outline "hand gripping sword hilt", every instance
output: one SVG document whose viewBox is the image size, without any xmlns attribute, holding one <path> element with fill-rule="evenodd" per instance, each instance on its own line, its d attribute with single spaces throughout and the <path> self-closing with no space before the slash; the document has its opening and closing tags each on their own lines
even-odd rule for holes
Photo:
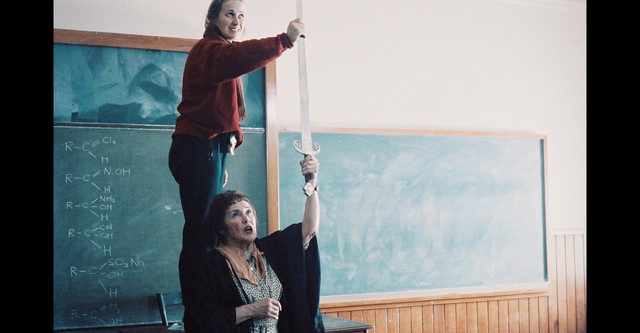
<svg viewBox="0 0 640 333">
<path fill-rule="evenodd" d="M 317 143 L 313 144 L 311 150 L 303 148 L 301 142 L 295 139 L 294 144 L 294 149 L 305 156 L 310 155 L 315 155 L 319 153 L 320 149 L 320 145 Z M 312 195 L 316 188 L 311 182 L 314 176 L 314 175 L 309 173 L 304 175 L 305 177 L 305 184 L 303 187 L 303 191 L 307 197 Z"/>
</svg>

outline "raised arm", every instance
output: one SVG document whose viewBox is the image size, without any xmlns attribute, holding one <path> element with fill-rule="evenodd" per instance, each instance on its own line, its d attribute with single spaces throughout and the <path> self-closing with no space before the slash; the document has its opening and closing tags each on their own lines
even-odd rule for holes
<svg viewBox="0 0 640 333">
<path fill-rule="evenodd" d="M 313 155 L 306 155 L 304 159 L 300 161 L 302 174 L 304 175 L 309 173 L 313 174 L 312 180 L 313 184 L 316 188 L 312 195 L 306 197 L 302 226 L 302 235 L 303 245 L 307 245 L 313 237 L 317 234 L 319 227 L 320 212 L 319 205 L 319 197 L 317 189 L 319 162 Z"/>
</svg>

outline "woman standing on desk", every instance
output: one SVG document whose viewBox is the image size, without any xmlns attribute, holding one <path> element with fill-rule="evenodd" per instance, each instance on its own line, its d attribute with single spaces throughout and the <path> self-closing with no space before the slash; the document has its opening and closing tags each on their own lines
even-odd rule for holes
<svg viewBox="0 0 640 333">
<path fill-rule="evenodd" d="M 206 18 L 204 35 L 192 48 L 186 61 L 183 78 L 182 100 L 177 108 L 179 113 L 176 123 L 169 155 L 169 168 L 179 187 L 185 223 L 183 230 L 183 252 L 209 252 L 219 244 L 215 234 L 207 231 L 204 221 L 208 214 L 209 207 L 215 195 L 221 191 L 227 180 L 226 157 L 242 144 L 244 138 L 239 124 L 246 116 L 240 76 L 264 67 L 284 53 L 304 32 L 304 27 L 299 18 L 290 22 L 286 32 L 273 37 L 243 41 L 235 41 L 243 34 L 245 18 L 245 0 L 212 0 Z"/>
<path fill-rule="evenodd" d="M 225 191 L 215 197 L 207 223 L 223 242 L 216 250 L 196 256 L 181 258 L 179 269 L 183 300 L 185 309 L 183 322 L 186 333 L 324 333 L 324 327 L 319 308 L 320 268 L 318 246 L 316 236 L 319 226 L 320 213 L 317 186 L 318 161 L 310 154 L 300 162 L 302 174 L 312 174 L 312 185 L 316 188 L 306 199 L 302 221 L 262 238 L 257 238 L 257 219 L 255 210 L 247 196 L 237 191 Z"/>
</svg>

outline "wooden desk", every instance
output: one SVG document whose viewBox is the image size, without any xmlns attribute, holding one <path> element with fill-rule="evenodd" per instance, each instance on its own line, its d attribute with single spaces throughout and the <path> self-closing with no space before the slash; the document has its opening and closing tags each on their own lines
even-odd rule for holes
<svg viewBox="0 0 640 333">
<path fill-rule="evenodd" d="M 369 329 L 373 327 L 366 323 L 350 320 L 345 319 L 333 316 L 326 315 L 322 314 L 326 333 L 367 333 L 368 328 Z"/>
<path fill-rule="evenodd" d="M 369 329 L 373 327 L 371 325 L 361 322 L 349 320 L 333 316 L 326 315 L 322 314 L 326 333 L 367 333 L 368 328 Z M 171 331 L 161 325 L 147 325 L 149 326 L 127 327 L 105 328 L 98 329 L 76 330 L 67 332 L 80 333 L 162 333 L 181 332 L 179 331 Z M 63 333 L 68 331 L 59 331 Z"/>
</svg>

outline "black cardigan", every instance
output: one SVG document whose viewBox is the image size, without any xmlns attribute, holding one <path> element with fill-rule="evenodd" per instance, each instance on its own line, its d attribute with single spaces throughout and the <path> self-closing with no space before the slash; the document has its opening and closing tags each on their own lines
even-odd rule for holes
<svg viewBox="0 0 640 333">
<path fill-rule="evenodd" d="M 279 315 L 278 333 L 325 333 L 319 306 L 320 282 L 320 262 L 316 236 L 312 239 L 306 251 L 303 248 L 301 223 L 297 223 L 255 241 L 258 248 L 264 252 L 267 262 L 272 268 L 283 285 L 283 293 L 281 298 L 282 310 Z M 183 302 L 185 307 L 184 322 L 185 333 L 249 333 L 252 319 L 235 326 L 235 307 L 244 304 L 235 284 L 233 278 L 223 255 L 216 250 L 205 253 L 196 254 L 182 251 L 179 270 Z"/>
</svg>

